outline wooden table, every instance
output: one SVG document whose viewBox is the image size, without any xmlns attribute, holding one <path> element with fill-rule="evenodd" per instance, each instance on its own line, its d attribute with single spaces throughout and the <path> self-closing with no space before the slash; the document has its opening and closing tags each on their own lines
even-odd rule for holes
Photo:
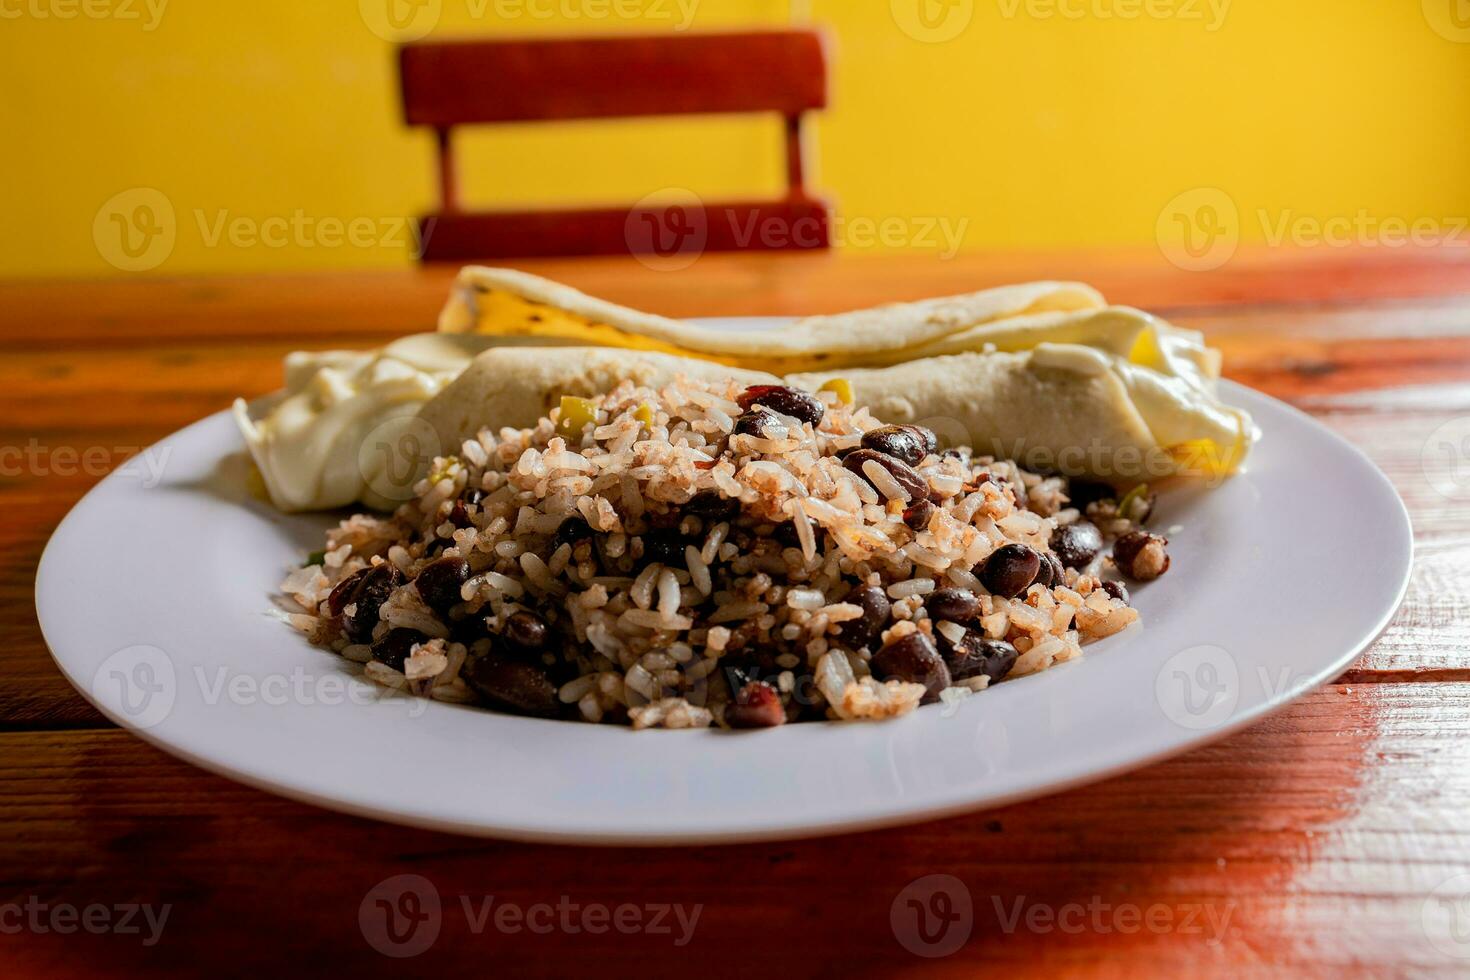
<svg viewBox="0 0 1470 980">
<path fill-rule="evenodd" d="M 1046 276 L 1087 278 L 1113 298 L 1206 330 L 1226 352 L 1228 375 L 1306 409 L 1362 447 L 1397 481 L 1414 517 L 1419 555 L 1410 598 L 1390 629 L 1346 675 L 1243 734 L 1174 760 L 1049 799 L 925 825 L 811 841 L 673 851 L 573 849 L 466 839 L 348 818 L 253 791 L 174 760 L 103 721 L 57 674 L 39 634 L 31 601 L 35 566 L 50 530 L 105 469 L 185 423 L 279 384 L 281 355 L 294 347 L 365 346 L 431 326 L 451 273 L 442 271 L 0 285 L 0 651 L 0 952 L 9 975 L 190 973 L 208 963 L 251 974 L 277 966 L 355 976 L 400 966 L 372 949 L 359 928 L 358 909 L 373 886 L 400 873 L 426 876 L 444 898 L 443 932 L 410 967 L 565 975 L 691 970 L 755 975 L 882 974 L 931 967 L 958 974 L 986 964 L 1013 973 L 1236 975 L 1285 969 L 1382 973 L 1470 971 L 1466 949 L 1423 925 L 1437 888 L 1465 895 L 1470 865 L 1470 648 L 1470 502 L 1443 497 L 1425 476 L 1426 438 L 1441 423 L 1470 412 L 1470 248 L 1244 253 L 1215 274 L 1182 273 L 1153 253 L 974 256 L 960 258 L 706 257 L 682 273 L 657 273 L 630 261 L 547 261 L 530 267 L 617 300 L 675 315 L 820 312 Z M 702 905 L 691 942 L 656 933 L 476 930 L 484 896 L 503 904 Z M 957 876 L 974 899 L 974 931 L 962 949 L 941 960 L 916 957 L 894 936 L 889 911 L 909 883 L 933 873 Z M 157 943 L 140 914 L 122 931 L 116 906 L 171 907 Z M 57 931 L 85 913 L 99 931 Z"/>
</svg>

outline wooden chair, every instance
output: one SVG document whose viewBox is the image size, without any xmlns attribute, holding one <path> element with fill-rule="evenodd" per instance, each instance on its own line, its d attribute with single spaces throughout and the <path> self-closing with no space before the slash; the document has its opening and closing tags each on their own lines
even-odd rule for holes
<svg viewBox="0 0 1470 980">
<path fill-rule="evenodd" d="M 579 255 L 831 247 L 829 204 L 805 191 L 804 121 L 808 112 L 826 107 L 827 67 L 822 36 L 812 30 L 739 33 L 525 40 L 484 40 L 409 44 L 399 50 L 404 117 L 408 125 L 430 127 L 437 133 L 441 208 L 420 221 L 421 259 L 428 261 Z M 781 200 L 548 211 L 468 212 L 459 207 L 452 130 L 461 125 L 663 115 L 778 112 L 785 118 L 787 193 Z"/>
</svg>

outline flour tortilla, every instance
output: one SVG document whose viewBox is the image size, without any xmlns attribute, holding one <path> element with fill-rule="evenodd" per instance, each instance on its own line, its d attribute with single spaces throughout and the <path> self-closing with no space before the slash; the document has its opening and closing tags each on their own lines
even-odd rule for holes
<svg viewBox="0 0 1470 980">
<path fill-rule="evenodd" d="M 660 353 L 593 347 L 561 347 L 547 350 L 530 347 L 498 347 L 479 354 L 465 371 L 425 405 L 418 416 L 433 428 L 447 452 L 476 436 L 482 428 L 531 428 L 558 403 L 561 395 L 589 397 L 605 393 L 627 379 L 641 386 L 662 387 L 682 376 L 696 380 L 717 382 L 732 378 L 742 385 L 780 383 L 776 376 L 690 358 L 682 358 Z"/>
<path fill-rule="evenodd" d="M 837 376 L 849 380 L 855 400 L 885 422 L 924 424 L 949 445 L 968 445 L 978 453 L 1017 460 L 1034 469 L 1105 480 L 1123 485 L 1182 474 L 1215 476 L 1237 470 L 1257 433 L 1248 414 L 1221 404 L 1189 379 L 1167 377 L 1089 347 L 1043 344 L 1030 351 L 955 354 L 926 358 L 883 368 L 797 374 L 786 377 L 789 384 L 814 390 Z"/>
<path fill-rule="evenodd" d="M 1045 281 L 990 289 L 970 294 L 802 319 L 777 330 L 756 333 L 724 331 L 626 308 L 584 294 L 565 285 L 514 270 L 467 266 L 460 272 L 438 325 L 445 332 L 507 333 L 538 329 L 520 322 L 499 322 L 486 309 L 489 296 L 506 295 L 550 310 L 563 328 L 598 346 L 653 348 L 669 353 L 717 359 L 753 369 L 787 370 L 859 363 L 865 359 L 902 360 L 906 350 L 934 342 L 957 332 L 1021 315 L 1092 310 L 1105 305 L 1100 293 L 1081 283 Z"/>
<path fill-rule="evenodd" d="M 1044 470 L 1131 483 L 1187 472 L 1216 474 L 1237 468 L 1253 431 L 1245 414 L 1218 404 L 1186 380 L 1168 378 L 1105 353 L 1078 345 L 1042 345 L 1029 352 L 958 353 L 886 367 L 790 375 L 784 382 L 814 391 L 837 377 L 850 381 L 856 402 L 884 422 L 918 422 L 934 429 L 947 445 L 969 445 L 980 453 L 1015 459 Z M 530 427 L 556 405 L 561 395 L 591 396 L 608 391 L 624 379 L 655 388 L 684 377 L 713 382 L 733 378 L 741 385 L 779 383 L 777 376 L 658 353 L 602 348 L 559 348 L 555 350 L 494 348 L 478 355 L 466 371 L 420 411 L 447 449 L 475 436 L 481 428 Z M 1194 450 L 1185 458 L 1180 447 Z"/>
</svg>

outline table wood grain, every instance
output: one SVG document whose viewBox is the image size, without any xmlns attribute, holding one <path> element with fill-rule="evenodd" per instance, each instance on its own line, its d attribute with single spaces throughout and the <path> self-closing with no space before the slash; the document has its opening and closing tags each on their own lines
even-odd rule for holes
<svg viewBox="0 0 1470 980">
<path fill-rule="evenodd" d="M 484 841 L 398 828 L 291 803 L 198 771 L 117 730 L 90 708 L 57 673 L 36 627 L 33 571 L 49 533 L 87 488 L 142 447 L 193 420 L 280 384 L 280 359 L 289 349 L 373 345 L 395 335 L 431 329 L 453 270 L 0 284 L 0 645 L 8 667 L 0 679 L 0 946 L 10 975 L 189 975 L 212 963 L 234 974 L 279 969 L 380 974 L 402 968 L 566 976 L 675 973 L 818 975 L 969 974 L 986 967 L 1021 975 L 1467 974 L 1470 962 L 1470 902 L 1461 902 L 1463 933 L 1449 932 L 1456 899 L 1470 894 L 1470 494 L 1443 495 L 1433 479 L 1469 462 L 1430 440 L 1442 423 L 1470 414 L 1470 247 L 1428 250 L 1246 250 L 1216 273 L 1186 273 L 1145 251 L 970 255 L 947 261 L 921 257 L 707 256 L 681 273 L 654 272 L 631 260 L 557 260 L 524 265 L 609 298 L 673 315 L 816 313 L 1037 278 L 1083 278 L 1110 296 L 1206 331 L 1226 353 L 1226 375 L 1309 411 L 1362 449 L 1398 483 L 1415 523 L 1417 558 L 1409 599 L 1390 627 L 1344 676 L 1242 734 L 1161 764 L 1044 800 L 913 827 L 810 841 L 677 850 L 564 848 Z M 430 949 L 404 964 L 377 953 L 359 925 L 359 910 L 376 884 L 403 873 L 424 876 L 442 897 L 442 931 Z M 956 877 L 973 905 L 969 940 L 944 958 L 918 956 L 889 919 L 912 883 L 933 874 Z M 581 909 L 699 907 L 692 934 L 581 929 Z M 576 907 L 546 935 L 481 919 L 490 896 L 496 905 Z M 71 913 L 107 927 L 63 932 Z M 153 940 L 142 909 L 169 916 Z M 1344 528 L 1344 560 L 1373 561 L 1351 551 L 1351 528 Z"/>
</svg>

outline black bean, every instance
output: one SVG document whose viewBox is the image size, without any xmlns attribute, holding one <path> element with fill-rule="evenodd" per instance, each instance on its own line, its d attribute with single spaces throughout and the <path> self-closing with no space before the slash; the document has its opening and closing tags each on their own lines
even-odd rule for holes
<svg viewBox="0 0 1470 980">
<path fill-rule="evenodd" d="M 957 588 L 946 588 L 935 591 L 925 598 L 925 607 L 933 619 L 963 624 L 973 621 L 981 612 L 981 605 L 978 597 L 970 591 Z"/>
<path fill-rule="evenodd" d="M 854 649 L 870 646 L 888 622 L 891 611 L 891 604 L 884 590 L 878 586 L 860 586 L 850 591 L 843 601 L 860 607 L 864 611 L 861 617 L 843 622 L 839 628 L 839 638 L 850 647 Z"/>
<path fill-rule="evenodd" d="M 815 426 L 820 423 L 825 414 L 825 407 L 813 394 L 800 389 L 775 385 L 757 385 L 746 389 L 736 400 L 742 409 L 748 413 L 753 405 L 759 405 Z"/>
<path fill-rule="evenodd" d="M 692 514 L 716 523 L 731 520 L 739 515 L 741 508 L 740 501 L 729 497 L 720 491 L 711 489 L 698 492 L 686 506 L 686 510 Z"/>
<path fill-rule="evenodd" d="M 562 544 L 571 544 L 574 549 L 578 543 L 593 536 L 593 532 L 585 519 L 577 516 L 567 518 L 561 523 L 551 540 L 551 552 L 554 554 Z"/>
<path fill-rule="evenodd" d="M 1149 581 L 1157 578 L 1169 570 L 1170 558 L 1166 549 L 1167 539 L 1161 536 L 1142 531 L 1134 531 L 1120 537 L 1114 544 L 1113 556 L 1118 569 L 1127 577 L 1140 581 Z"/>
<path fill-rule="evenodd" d="M 491 635 L 485 620 L 485 610 L 481 612 L 467 615 L 456 621 L 450 623 L 450 638 L 452 642 L 460 643 L 468 647 L 482 639 Z"/>
<path fill-rule="evenodd" d="M 335 616 L 341 614 L 346 605 L 350 604 L 352 596 L 358 586 L 371 569 L 370 567 L 359 570 L 338 583 L 330 593 L 326 601 L 327 607 L 330 614 Z"/>
<path fill-rule="evenodd" d="M 917 466 L 925 457 L 926 451 L 919 434 L 915 431 L 915 427 L 894 425 L 888 425 L 868 431 L 862 436 L 861 447 L 888 455 L 910 466 Z"/>
<path fill-rule="evenodd" d="M 476 487 L 467 491 L 455 502 L 448 519 L 456 528 L 463 529 L 471 527 L 472 523 L 469 508 L 480 505 L 484 497 L 484 492 Z"/>
<path fill-rule="evenodd" d="M 1065 584 L 1065 570 L 1061 562 L 1056 555 L 1050 552 L 1045 552 L 1039 554 L 1040 564 L 1036 582 L 1048 588 Z"/>
<path fill-rule="evenodd" d="M 1051 540 L 1051 548 L 1064 566 L 1077 569 L 1084 568 L 1094 560 L 1103 547 L 1102 532 L 1094 525 L 1085 521 L 1058 528 L 1054 533 Z"/>
<path fill-rule="evenodd" d="M 1070 505 L 1084 512 L 1090 504 L 1109 499 L 1116 499 L 1118 495 L 1114 487 L 1103 482 L 1080 479 L 1071 479 L 1068 485 L 1067 494 Z"/>
<path fill-rule="evenodd" d="M 339 608 L 344 610 L 348 606 L 354 606 L 350 616 L 343 611 L 343 630 L 351 641 L 358 644 L 370 642 L 379 618 L 381 608 L 396 587 L 402 584 L 403 576 L 394 565 L 384 563 L 366 569 L 356 577 L 354 586 Z"/>
<path fill-rule="evenodd" d="M 1036 551 L 1023 544 L 1013 543 L 1000 547 L 988 557 L 982 569 L 980 577 L 983 584 L 994 595 L 1009 598 L 1022 594 L 1035 580 L 1040 570 L 1040 559 Z"/>
<path fill-rule="evenodd" d="M 936 453 L 938 446 L 937 436 L 933 431 L 923 426 L 910 424 L 902 427 L 914 433 L 919 441 L 926 455 Z"/>
<path fill-rule="evenodd" d="M 648 562 L 656 562 L 661 564 L 683 566 L 685 558 L 686 539 L 675 530 L 669 529 L 648 531 L 642 535 L 644 560 Z"/>
<path fill-rule="evenodd" d="M 539 650 L 545 645 L 548 634 L 548 626 L 540 616 L 530 611 L 521 610 L 512 614 L 505 623 L 502 634 L 505 639 L 525 651 Z"/>
<path fill-rule="evenodd" d="M 492 651 L 473 660 L 466 669 L 466 682 L 483 698 L 492 705 L 517 714 L 552 717 L 559 713 L 560 707 L 556 688 L 544 667 L 519 658 L 509 657 Z"/>
<path fill-rule="evenodd" d="M 1007 641 L 990 639 L 973 630 L 968 630 L 960 643 L 951 645 L 944 656 L 954 681 L 960 681 L 983 675 L 989 677 L 992 682 L 1002 680 L 1013 667 L 1019 655 L 1015 647 Z"/>
<path fill-rule="evenodd" d="M 734 729 L 748 729 L 779 726 L 786 721 L 785 710 L 775 689 L 765 682 L 753 681 L 744 686 L 726 707 L 725 720 Z"/>
<path fill-rule="evenodd" d="M 427 641 L 428 637 L 416 630 L 405 628 L 394 628 L 380 639 L 372 644 L 373 659 L 401 672 L 413 646 Z"/>
<path fill-rule="evenodd" d="M 1130 598 L 1128 590 L 1125 584 L 1119 581 L 1113 580 L 1106 580 L 1101 582 L 1101 587 L 1111 598 L 1122 601 L 1126 604 L 1130 602 Z"/>
<path fill-rule="evenodd" d="M 880 680 L 896 679 L 925 685 L 926 690 L 923 703 L 936 701 L 940 692 L 951 685 L 951 677 L 948 668 L 932 640 L 920 631 L 906 635 L 886 645 L 871 658 L 870 665 L 873 675 Z"/>
<path fill-rule="evenodd" d="M 871 484 L 863 469 L 864 464 L 874 460 L 888 472 L 909 496 L 911 501 L 927 499 L 929 495 L 929 487 L 927 482 L 920 474 L 907 464 L 893 457 L 871 449 L 860 449 L 846 456 L 843 461 L 844 467 Z"/>
<path fill-rule="evenodd" d="M 457 557 L 444 557 L 424 566 L 417 575 L 415 582 L 420 595 L 429 607 L 442 615 L 462 600 L 460 589 L 470 576 L 469 564 L 465 559 Z"/>
<path fill-rule="evenodd" d="M 758 406 L 744 413 L 737 419 L 732 434 L 754 436 L 758 438 L 765 438 L 764 430 L 767 425 L 780 423 L 773 413 Z"/>
<path fill-rule="evenodd" d="M 935 505 L 927 500 L 920 500 L 907 508 L 903 515 L 904 522 L 909 528 L 917 533 L 926 530 L 936 509 Z"/>
</svg>

